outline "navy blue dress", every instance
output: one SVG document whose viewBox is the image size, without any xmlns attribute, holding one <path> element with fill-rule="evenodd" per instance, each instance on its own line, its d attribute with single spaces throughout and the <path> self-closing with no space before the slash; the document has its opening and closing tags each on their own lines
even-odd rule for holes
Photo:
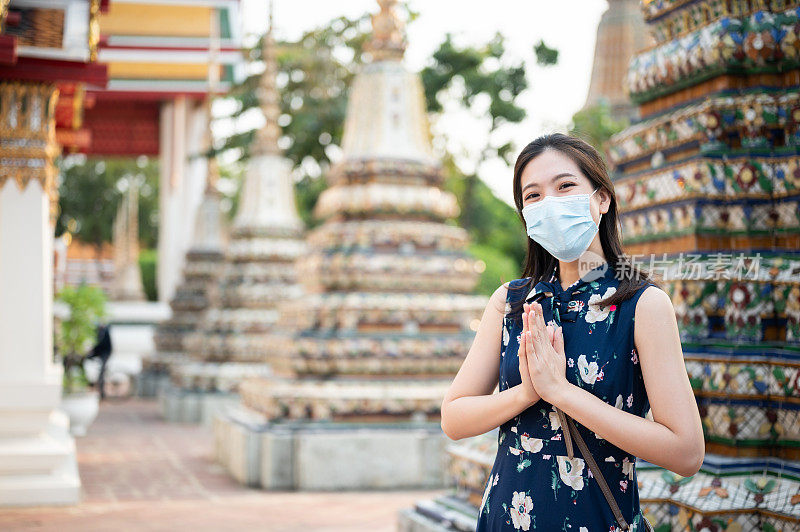
<svg viewBox="0 0 800 532">
<path fill-rule="evenodd" d="M 553 406 L 543 399 L 500 427 L 497 456 L 486 485 L 480 509 L 477 532 L 528 530 L 579 532 L 618 531 L 618 523 L 576 445 L 573 460 L 568 458 L 562 430 Z M 634 340 L 634 314 L 637 301 L 649 284 L 640 288 L 633 296 L 619 305 L 600 308 L 596 303 L 617 291 L 619 283 L 611 266 L 604 264 L 587 273 L 566 290 L 562 288 L 556 272 L 533 288 L 514 290 L 531 278 L 518 279 L 510 282 L 503 328 L 499 385 L 501 391 L 520 384 L 518 352 L 522 323 L 520 314 L 509 315 L 511 304 L 522 298 L 541 303 L 546 323 L 563 326 L 568 381 L 587 390 L 609 404 L 644 418 L 649 406 Z M 609 443 L 576 421 L 577 427 L 603 473 L 631 530 L 645 530 L 640 509 L 634 456 Z"/>
</svg>

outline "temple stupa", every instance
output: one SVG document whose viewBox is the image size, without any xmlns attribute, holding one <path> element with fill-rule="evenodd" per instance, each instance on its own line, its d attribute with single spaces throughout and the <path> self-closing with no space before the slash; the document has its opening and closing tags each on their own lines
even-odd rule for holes
<svg viewBox="0 0 800 532">
<path fill-rule="evenodd" d="M 657 44 L 634 56 L 625 79 L 632 102 L 639 104 L 640 120 L 611 139 L 609 150 L 626 252 L 645 269 L 652 272 L 672 298 L 678 321 L 686 367 L 700 409 L 707 450 L 701 472 L 686 478 L 639 460 L 634 471 L 643 511 L 656 530 L 730 531 L 751 532 L 800 530 L 800 90 L 800 1 L 741 2 L 665 0 L 644 3 L 641 8 Z M 473 530 L 497 446 L 495 432 L 451 445 L 450 476 L 457 489 L 452 495 L 401 512 L 399 531 Z"/>
<path fill-rule="evenodd" d="M 164 400 L 164 412 L 167 419 L 209 422 L 214 412 L 226 404 L 237 401 L 237 387 L 244 377 L 269 375 L 270 369 L 267 360 L 276 348 L 270 340 L 270 331 L 275 327 L 278 316 L 277 303 L 285 299 L 295 298 L 302 294 L 293 265 L 298 257 L 305 254 L 304 225 L 297 212 L 291 171 L 292 164 L 278 147 L 280 106 L 276 85 L 277 63 L 270 15 L 270 27 L 263 39 L 262 52 L 265 68 L 260 78 L 257 94 L 266 123 L 256 134 L 241 192 L 239 209 L 234 219 L 224 264 L 215 288 L 216 297 L 205 313 L 196 331 L 185 340 L 190 361 L 171 367 L 171 376 L 174 387 Z"/>
<path fill-rule="evenodd" d="M 395 1 L 381 0 L 379 13 L 372 17 L 373 34 L 366 47 L 371 59 L 355 77 L 350 91 L 342 145 L 343 155 L 326 176 L 331 186 L 320 195 L 314 215 L 325 221 L 307 235 L 309 250 L 296 264 L 306 295 L 281 305 L 276 349 L 270 359 L 275 375 L 267 379 L 246 380 L 241 387 L 242 409 L 215 423 L 218 459 L 241 481 L 266 488 L 297 489 L 381 488 L 442 485 L 444 436 L 439 425 L 439 409 L 445 392 L 472 343 L 487 297 L 471 294 L 485 265 L 467 255 L 468 233 L 450 222 L 459 212 L 456 197 L 442 189 L 443 173 L 433 154 L 421 80 L 417 74 L 407 71 L 402 61 L 406 45 L 403 25 L 395 13 Z"/>
<path fill-rule="evenodd" d="M 602 15 L 598 26 L 590 84 L 584 109 L 599 104 L 601 99 L 605 99 L 609 106 L 611 116 L 617 120 L 623 117 L 633 119 L 637 117 L 637 108 L 630 100 L 624 82 L 629 63 L 635 53 L 653 44 L 654 40 L 647 30 L 638 0 L 609 0 L 609 7 Z"/>
<path fill-rule="evenodd" d="M 208 157 L 208 167 L 204 194 L 196 215 L 193 241 L 185 257 L 182 281 L 176 288 L 175 294 L 170 302 L 172 313 L 170 318 L 159 324 L 154 333 L 156 353 L 142 361 L 146 378 L 142 382 L 157 388 L 163 377 L 168 378 L 173 365 L 188 361 L 187 338 L 196 331 L 205 312 L 215 298 L 215 288 L 223 263 L 228 231 L 221 205 L 222 196 L 217 188 L 219 173 L 216 157 Z M 206 110 L 208 117 L 205 145 L 207 150 L 213 150 L 212 115 L 213 96 L 219 76 L 219 64 L 215 61 L 218 43 L 216 28 L 212 28 L 211 36 L 209 75 L 209 94 L 206 100 Z M 214 25 L 216 21 L 212 16 L 211 20 Z"/>
</svg>

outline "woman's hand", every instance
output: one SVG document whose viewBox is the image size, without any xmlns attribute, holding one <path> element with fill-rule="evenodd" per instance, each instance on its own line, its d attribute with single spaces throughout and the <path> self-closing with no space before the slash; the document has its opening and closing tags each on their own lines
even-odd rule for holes
<svg viewBox="0 0 800 532">
<path fill-rule="evenodd" d="M 525 346 L 527 366 L 530 381 L 533 385 L 535 390 L 540 397 L 557 406 L 558 399 L 561 393 L 569 384 L 566 378 L 566 358 L 564 348 L 563 332 L 561 327 L 554 328 L 545 324 L 541 305 L 535 301 L 530 307 L 530 316 L 523 319 L 523 324 L 529 323 L 528 330 L 523 329 L 524 340 L 521 344 L 520 351 L 524 342 Z"/>
<path fill-rule="evenodd" d="M 533 352 L 527 348 L 527 343 L 525 339 L 529 330 L 529 311 L 528 304 L 525 302 L 522 314 L 523 327 L 520 336 L 518 355 L 519 363 L 519 371 L 521 378 L 520 390 L 519 390 L 524 402 L 527 406 L 531 406 L 537 402 L 540 398 L 532 382 L 529 369 L 529 362 Z"/>
</svg>

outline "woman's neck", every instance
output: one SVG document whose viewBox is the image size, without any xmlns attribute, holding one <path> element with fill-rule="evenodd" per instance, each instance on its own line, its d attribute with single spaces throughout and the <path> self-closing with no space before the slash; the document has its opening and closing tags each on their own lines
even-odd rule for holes
<svg viewBox="0 0 800 532">
<path fill-rule="evenodd" d="M 591 261 L 579 259 L 569 262 L 559 261 L 558 270 L 558 275 L 563 289 L 565 290 L 575 283 L 590 270 L 595 269 L 608 262 L 601 257 Z"/>
</svg>

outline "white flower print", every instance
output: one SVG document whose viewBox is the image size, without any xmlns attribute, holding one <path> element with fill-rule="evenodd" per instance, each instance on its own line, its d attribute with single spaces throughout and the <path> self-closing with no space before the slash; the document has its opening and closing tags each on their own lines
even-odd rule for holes
<svg viewBox="0 0 800 532">
<path fill-rule="evenodd" d="M 631 409 L 633 402 L 633 394 L 630 394 L 627 398 L 626 403 L 629 409 L 630 407 Z"/>
<path fill-rule="evenodd" d="M 558 456 L 559 475 L 562 481 L 577 491 L 582 490 L 584 486 L 584 483 L 582 475 L 585 465 L 584 460 L 578 457 L 570 459 L 565 456 Z"/>
<path fill-rule="evenodd" d="M 628 476 L 629 479 L 633 480 L 634 468 L 634 462 L 630 461 L 627 457 L 624 457 L 622 465 L 622 470 L 623 474 Z"/>
<path fill-rule="evenodd" d="M 567 359 L 567 365 L 570 367 L 574 367 L 574 361 L 571 357 Z"/>
<path fill-rule="evenodd" d="M 482 500 L 480 508 L 480 512 L 482 512 L 488 498 L 489 493 L 492 487 L 496 485 L 499 479 L 499 473 L 495 475 L 490 475 L 489 479 L 488 479 L 485 491 Z"/>
<path fill-rule="evenodd" d="M 511 304 L 507 301 L 505 305 L 505 314 L 507 314 L 511 312 Z"/>
<path fill-rule="evenodd" d="M 543 445 L 543 440 L 538 438 L 530 438 L 526 432 L 520 438 L 522 448 L 526 451 L 534 453 L 538 453 L 542 449 Z"/>
<path fill-rule="evenodd" d="M 555 410 L 554 410 L 549 413 L 550 424 L 551 426 L 551 430 L 557 430 L 561 427 L 559 419 L 557 414 L 556 414 Z"/>
<path fill-rule="evenodd" d="M 587 527 L 580 527 L 579 532 L 588 532 L 588 531 Z"/>
<path fill-rule="evenodd" d="M 504 325 L 503 328 L 503 347 L 507 347 L 509 340 L 509 333 L 506 325 Z"/>
<path fill-rule="evenodd" d="M 616 292 L 616 287 L 609 287 L 606 291 L 604 295 L 596 294 L 591 295 L 588 302 L 589 306 L 588 310 L 586 313 L 585 318 L 587 323 L 594 323 L 605 320 L 612 309 L 611 307 L 600 307 L 596 304 L 612 295 Z"/>
<path fill-rule="evenodd" d="M 527 532 L 530 528 L 531 520 L 529 513 L 532 510 L 533 506 L 531 497 L 522 492 L 515 491 L 513 494 L 510 512 L 515 529 L 521 529 Z"/>
<path fill-rule="evenodd" d="M 594 384 L 597 378 L 598 372 L 598 364 L 595 362 L 588 363 L 585 355 L 580 355 L 578 359 L 578 368 L 582 380 L 588 384 Z"/>
<path fill-rule="evenodd" d="M 522 451 L 514 447 L 509 447 L 509 449 L 508 449 L 510 453 L 516 456 L 519 456 L 522 452 Z"/>
<path fill-rule="evenodd" d="M 615 404 L 615 408 L 622 409 L 623 409 L 624 405 L 624 401 L 622 396 L 623 395 L 619 394 L 616 399 Z"/>
</svg>

